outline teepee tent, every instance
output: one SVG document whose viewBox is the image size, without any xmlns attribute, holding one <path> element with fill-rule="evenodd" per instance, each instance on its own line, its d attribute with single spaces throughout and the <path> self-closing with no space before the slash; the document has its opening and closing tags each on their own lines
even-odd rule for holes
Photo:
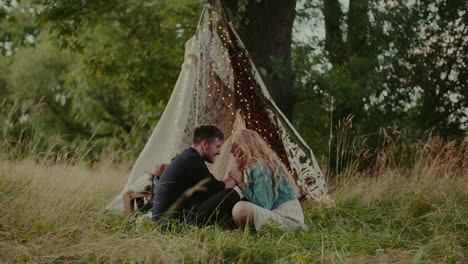
<svg viewBox="0 0 468 264">
<path fill-rule="evenodd" d="M 222 180 L 235 163 L 229 151 L 232 133 L 243 128 L 255 130 L 262 136 L 285 164 L 295 178 L 300 190 L 300 198 L 328 204 L 333 202 L 328 194 L 324 177 L 311 150 L 273 101 L 248 53 L 240 39 L 225 18 L 219 15 L 220 13 L 206 6 L 202 12 L 195 35 L 186 42 L 184 60 L 180 74 L 170 99 L 161 118 L 133 167 L 127 183 L 121 193 L 106 207 L 109 211 L 124 213 L 122 197 L 127 191 L 139 191 L 149 184 L 149 176 L 145 171 L 151 171 L 157 163 L 167 163 L 180 152 L 190 146 L 193 135 L 193 128 L 202 124 L 213 124 L 220 128 L 225 136 L 225 142 L 215 163 L 208 167 L 216 178 Z"/>
</svg>

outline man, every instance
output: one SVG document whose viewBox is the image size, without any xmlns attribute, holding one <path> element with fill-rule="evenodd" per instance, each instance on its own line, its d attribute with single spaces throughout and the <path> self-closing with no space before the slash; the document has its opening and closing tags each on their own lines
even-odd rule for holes
<svg viewBox="0 0 468 264">
<path fill-rule="evenodd" d="M 241 182 L 243 176 L 241 172 L 237 170 L 230 172 L 230 176 L 224 181 L 218 181 L 209 171 L 204 161 L 212 163 L 220 153 L 220 149 L 224 139 L 224 135 L 217 127 L 210 125 L 204 125 L 197 127 L 194 131 L 193 145 L 181 153 L 164 169 L 160 178 L 158 190 L 154 198 L 153 207 L 153 214 L 152 221 L 158 221 L 161 217 L 173 219 L 176 218 L 183 220 L 189 223 L 194 219 L 197 206 L 208 198 L 222 190 L 235 187 L 237 182 Z M 200 190 L 199 183 L 208 178 L 208 182 L 203 185 L 203 191 L 187 192 L 191 190 Z M 179 198 L 184 197 L 184 199 Z"/>
</svg>

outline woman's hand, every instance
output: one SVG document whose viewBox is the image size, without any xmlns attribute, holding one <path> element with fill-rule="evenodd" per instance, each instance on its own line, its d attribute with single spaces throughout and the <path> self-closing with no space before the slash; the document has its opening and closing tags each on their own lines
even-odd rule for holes
<svg viewBox="0 0 468 264">
<path fill-rule="evenodd" d="M 243 174 L 240 170 L 236 169 L 231 170 L 228 174 L 229 176 L 229 177 L 233 178 L 234 182 L 235 180 L 236 185 L 237 185 L 242 182 L 243 182 L 244 178 L 243 180 Z"/>
<path fill-rule="evenodd" d="M 242 149 L 235 143 L 233 143 L 231 147 L 231 152 L 235 158 L 238 170 L 242 170 L 245 168 L 246 162 L 246 157 Z"/>
<path fill-rule="evenodd" d="M 242 189 L 246 187 L 247 187 L 247 185 L 244 181 L 244 177 L 243 172 L 237 169 L 234 169 L 230 171 L 228 175 L 229 175 L 229 177 L 233 179 L 235 183 L 235 185 Z"/>
</svg>

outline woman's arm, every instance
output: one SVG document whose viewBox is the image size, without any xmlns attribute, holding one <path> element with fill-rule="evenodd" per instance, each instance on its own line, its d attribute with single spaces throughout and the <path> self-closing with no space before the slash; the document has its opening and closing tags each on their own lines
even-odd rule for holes
<svg viewBox="0 0 468 264">
<path fill-rule="evenodd" d="M 250 183 L 244 188 L 241 186 L 238 187 L 242 188 L 242 194 L 251 202 L 265 209 L 272 210 L 275 200 L 275 193 L 274 193 L 272 181 L 271 182 L 272 173 L 269 169 L 263 166 L 255 166 L 250 169 L 249 174 Z"/>
</svg>

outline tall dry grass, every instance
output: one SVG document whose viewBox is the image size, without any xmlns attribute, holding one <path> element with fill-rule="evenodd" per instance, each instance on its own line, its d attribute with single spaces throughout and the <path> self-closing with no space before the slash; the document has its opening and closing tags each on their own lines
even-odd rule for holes
<svg viewBox="0 0 468 264">
<path fill-rule="evenodd" d="M 390 141 L 376 152 L 376 163 L 372 168 L 361 171 L 357 169 L 360 165 L 352 165 L 352 173 L 346 172 L 347 176 L 335 194 L 340 197 L 347 198 L 360 196 L 363 201 L 370 202 L 384 195 L 390 195 L 400 199 L 408 195 L 422 193 L 429 196 L 436 197 L 445 195 L 448 190 L 466 192 L 468 188 L 468 141 L 459 142 L 455 141 L 446 141 L 439 137 L 430 136 L 424 141 L 420 141 L 408 146 L 402 151 L 398 142 Z M 353 163 L 357 164 L 362 161 L 358 159 Z"/>
<path fill-rule="evenodd" d="M 104 208 L 122 188 L 128 175 L 128 166 L 103 162 L 92 169 L 83 164 L 66 162 L 44 163 L 37 159 L 12 160 L 4 158 L 0 159 L 0 263 L 26 263 L 173 263 L 192 262 L 203 263 L 244 262 L 261 263 L 268 262 L 291 263 L 460 263 L 466 262 L 468 189 L 466 158 L 467 144 L 444 143 L 440 138 L 431 138 L 412 146 L 412 162 L 404 161 L 404 168 L 395 155 L 397 145 L 389 144 L 379 152 L 377 166 L 372 170 L 348 172 L 332 193 L 337 202 L 335 208 L 324 208 L 311 205 L 304 209 L 307 223 L 311 228 L 310 232 L 299 231 L 284 233 L 272 228 L 257 233 L 245 232 L 230 232 L 214 227 L 199 228 L 176 225 L 169 231 L 157 230 L 152 223 L 143 221 L 139 224 L 128 222 L 122 217 L 104 213 Z"/>
<path fill-rule="evenodd" d="M 0 160 L 0 183 L 2 196 L 0 203 L 2 217 L 1 224 L 2 239 L 0 249 L 0 261 L 19 261 L 30 256 L 51 256 L 76 243 L 75 238 L 79 237 L 79 243 L 95 243 L 91 241 L 86 241 L 87 237 L 82 235 L 95 233 L 96 226 L 92 222 L 99 221 L 103 206 L 110 196 L 115 194 L 122 186 L 126 177 L 125 169 L 109 166 L 101 166 L 93 170 L 77 165 L 58 164 L 52 165 L 45 165 L 30 159 L 20 161 Z"/>
<path fill-rule="evenodd" d="M 214 242 L 218 246 L 229 241 L 229 233 L 219 233 L 214 241 L 205 241 L 203 237 L 214 231 L 209 229 L 202 233 L 199 228 L 191 227 L 189 234 L 178 234 L 176 230 L 161 232 L 155 232 L 153 223 L 144 223 L 138 226 L 122 217 L 105 213 L 104 208 L 121 190 L 126 181 L 128 170 L 119 166 L 102 164 L 95 168 L 91 169 L 77 165 L 59 164 L 44 166 L 34 160 L 13 161 L 0 160 L 0 263 L 133 263 L 138 262 L 161 263 L 180 263 L 188 260 L 205 263 L 220 263 L 223 255 L 213 256 L 210 252 Z M 224 242 L 218 244 L 216 240 Z"/>
<path fill-rule="evenodd" d="M 91 168 L 81 159 L 90 147 L 84 146 L 64 152 L 54 146 L 57 141 L 50 137 L 25 133 L 23 137 L 10 138 L 10 133 L 3 128 L 0 161 L 0 263 L 228 263 L 232 262 L 241 263 L 467 263 L 468 233 L 467 142 L 447 142 L 437 137 L 429 137 L 425 140 L 411 144 L 388 140 L 375 155 L 375 166 L 363 171 L 361 163 L 370 153 L 362 147 L 362 139 L 356 139 L 349 130 L 341 134 L 337 154 L 341 171 L 331 189 L 337 205 L 329 209 L 313 203 L 304 209 L 306 224 L 310 227 L 310 231 L 281 232 L 273 226 L 260 232 L 240 231 L 233 232 L 214 227 L 200 228 L 173 223 L 172 230 L 160 230 L 153 223 L 143 220 L 138 223 L 128 221 L 122 217 L 105 213 L 104 208 L 122 189 L 129 173 L 128 164 L 115 164 L 105 160 Z M 34 147 L 45 142 L 48 148 L 38 154 L 31 154 Z"/>
</svg>

